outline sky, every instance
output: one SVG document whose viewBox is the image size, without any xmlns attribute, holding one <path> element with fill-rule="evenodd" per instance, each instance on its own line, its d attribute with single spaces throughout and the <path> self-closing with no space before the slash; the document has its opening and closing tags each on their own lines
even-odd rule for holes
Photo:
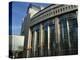
<svg viewBox="0 0 80 60">
<path fill-rule="evenodd" d="M 20 35 L 22 23 L 23 21 L 23 17 L 24 19 L 25 15 L 27 15 L 27 11 L 30 3 L 28 2 L 12 2 L 12 34 L 15 35 Z M 40 3 L 31 3 L 31 4 L 39 6 L 44 6 L 44 7 L 48 6 L 48 4 Z"/>
</svg>

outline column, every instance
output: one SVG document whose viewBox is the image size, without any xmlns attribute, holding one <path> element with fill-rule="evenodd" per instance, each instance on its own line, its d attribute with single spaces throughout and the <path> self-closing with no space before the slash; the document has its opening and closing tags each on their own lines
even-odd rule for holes
<svg viewBox="0 0 80 60">
<path fill-rule="evenodd" d="M 56 40 L 56 44 L 57 46 L 56 51 L 58 52 L 58 56 L 61 52 L 61 48 L 60 43 L 60 29 L 59 18 L 57 16 L 55 19 L 55 34 L 56 38 L 55 36 Z"/>
<path fill-rule="evenodd" d="M 67 19 L 67 25 L 68 37 L 68 41 L 69 47 L 69 51 L 71 51 L 71 44 L 70 39 L 70 35 L 69 30 L 70 32 L 69 27 L 69 21 Z"/>
<path fill-rule="evenodd" d="M 44 42 L 44 33 L 43 26 L 44 25 L 40 24 L 40 33 L 39 37 L 41 38 L 39 38 L 40 42 L 39 40 L 40 45 L 39 43 L 40 47 L 39 45 L 40 51 L 40 56 L 43 56 L 44 54 L 43 50 L 44 46 L 43 48 Z"/>
<path fill-rule="evenodd" d="M 30 57 L 31 49 L 32 47 L 31 46 L 32 34 L 30 27 L 29 29 L 28 40 L 27 51 L 27 57 Z"/>
<path fill-rule="evenodd" d="M 34 39 L 33 44 L 33 56 L 36 56 L 36 45 L 37 41 L 36 43 L 37 39 L 37 33 L 38 32 L 34 31 L 34 34 L 33 41 Z"/>
<path fill-rule="evenodd" d="M 76 14 L 77 22 L 78 24 L 78 11 L 76 11 Z"/>
<path fill-rule="evenodd" d="M 50 54 L 50 26 L 48 24 L 48 54 L 50 57 L 51 52 Z"/>
</svg>

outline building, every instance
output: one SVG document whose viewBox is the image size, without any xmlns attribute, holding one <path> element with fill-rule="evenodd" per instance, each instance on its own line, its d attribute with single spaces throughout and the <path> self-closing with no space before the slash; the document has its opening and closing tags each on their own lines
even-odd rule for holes
<svg viewBox="0 0 80 60">
<path fill-rule="evenodd" d="M 34 16 L 30 15 L 33 13 L 29 13 L 28 14 L 26 17 L 25 15 L 24 22 L 22 25 L 22 29 L 21 34 L 25 36 L 24 49 L 24 56 L 27 57 L 32 57 L 47 56 L 51 56 L 66 55 L 78 54 L 78 22 L 77 18 L 78 6 L 74 5 L 54 5 L 52 4 L 48 6 L 38 12 L 34 14 L 32 15 Z"/>
<path fill-rule="evenodd" d="M 18 58 L 24 56 L 22 55 L 24 50 L 24 48 L 23 50 L 24 46 L 24 39 L 25 37 L 24 36 L 14 35 L 9 35 L 9 57 L 12 58 Z"/>
</svg>

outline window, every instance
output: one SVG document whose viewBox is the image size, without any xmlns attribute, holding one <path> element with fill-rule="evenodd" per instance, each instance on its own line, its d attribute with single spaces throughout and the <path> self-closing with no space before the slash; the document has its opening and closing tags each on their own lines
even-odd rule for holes
<svg viewBox="0 0 80 60">
<path fill-rule="evenodd" d="M 71 5 L 72 10 L 73 9 L 73 5 Z"/>
<path fill-rule="evenodd" d="M 58 11 L 59 13 L 59 8 Z"/>
<path fill-rule="evenodd" d="M 62 13 L 62 8 L 60 10 Z"/>
<path fill-rule="evenodd" d="M 64 8 L 67 10 L 67 7 Z"/>
<path fill-rule="evenodd" d="M 63 8 L 63 11 L 65 11 L 65 8 Z"/>
<path fill-rule="evenodd" d="M 57 15 L 57 11 L 56 9 L 56 13 Z"/>
<path fill-rule="evenodd" d="M 70 5 L 69 8 L 70 10 Z"/>
</svg>

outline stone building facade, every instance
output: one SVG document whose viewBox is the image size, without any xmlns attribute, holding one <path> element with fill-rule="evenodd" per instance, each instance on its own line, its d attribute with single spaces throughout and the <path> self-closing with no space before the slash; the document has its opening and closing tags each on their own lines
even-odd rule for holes
<svg viewBox="0 0 80 60">
<path fill-rule="evenodd" d="M 30 18 L 30 14 L 24 18 L 24 23 L 22 25 L 22 29 L 21 34 L 25 36 L 24 49 L 24 53 L 25 57 L 35 57 L 48 56 L 52 56 L 65 55 L 78 54 L 78 21 L 77 17 L 78 13 L 78 6 L 74 5 L 54 5 L 52 4 L 48 6 L 36 13 Z"/>
</svg>

